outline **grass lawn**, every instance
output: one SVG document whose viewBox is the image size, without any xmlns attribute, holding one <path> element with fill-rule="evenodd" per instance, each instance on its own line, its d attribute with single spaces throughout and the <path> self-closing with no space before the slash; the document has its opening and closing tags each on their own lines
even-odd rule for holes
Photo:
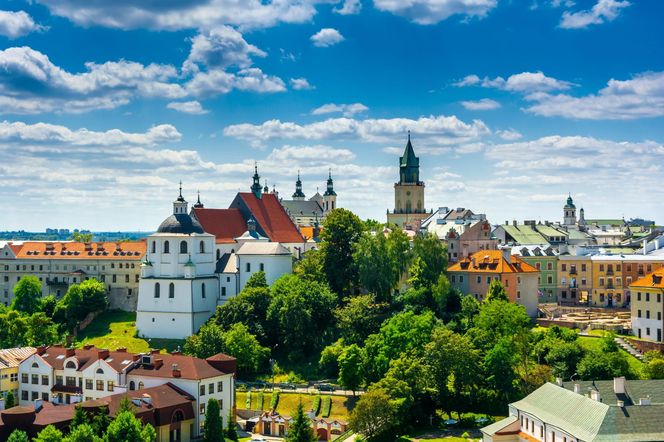
<svg viewBox="0 0 664 442">
<path fill-rule="evenodd" d="M 180 340 L 154 339 L 148 340 L 137 337 L 135 324 L 136 318 L 136 312 L 115 311 L 107 311 L 98 316 L 86 329 L 79 333 L 77 338 L 76 347 L 81 347 L 87 344 L 92 344 L 99 348 L 106 348 L 110 350 L 114 350 L 121 347 L 126 347 L 129 352 L 141 353 L 146 352 L 153 348 L 159 349 L 163 351 L 170 352 L 183 345 L 184 341 Z"/>
<path fill-rule="evenodd" d="M 284 415 L 293 416 L 300 401 L 301 401 L 306 412 L 311 409 L 313 400 L 315 394 L 291 393 L 281 392 L 276 411 Z M 331 395 L 332 401 L 331 412 L 329 418 L 347 421 L 349 417 L 349 414 L 359 397 L 350 397 Z M 236 391 L 236 403 L 239 408 L 244 408 L 246 403 L 246 392 Z M 262 410 L 268 410 L 270 407 L 272 393 L 265 391 Z M 251 396 L 251 409 L 258 409 L 258 390 L 253 390 Z"/>
</svg>

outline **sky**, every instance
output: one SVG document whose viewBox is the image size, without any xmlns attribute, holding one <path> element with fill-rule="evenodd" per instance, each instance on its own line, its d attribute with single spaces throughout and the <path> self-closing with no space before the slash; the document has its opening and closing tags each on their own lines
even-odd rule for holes
<svg viewBox="0 0 664 442">
<path fill-rule="evenodd" d="M 588 218 L 646 218 L 664 222 L 664 81 L 664 2 L 651 0 L 201 0 L 0 0 L 0 205 L 0 230 L 43 231 L 46 227 L 103 230 L 154 230 L 171 212 L 181 179 L 185 198 L 194 203 L 198 190 L 206 207 L 227 208 L 237 191 L 248 191 L 256 161 L 261 179 L 289 199 L 299 170 L 307 197 L 322 189 L 331 168 L 339 206 L 381 221 L 394 205 L 393 187 L 409 129 L 426 186 L 425 205 L 429 210 L 443 206 L 470 208 L 496 224 L 515 219 L 562 221 L 562 208 L 569 192 Z"/>
</svg>

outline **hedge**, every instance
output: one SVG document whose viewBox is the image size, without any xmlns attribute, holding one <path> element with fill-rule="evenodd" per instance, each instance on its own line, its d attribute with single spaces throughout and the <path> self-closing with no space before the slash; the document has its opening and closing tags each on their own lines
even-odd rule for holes
<svg viewBox="0 0 664 442">
<path fill-rule="evenodd" d="M 321 397 L 320 395 L 316 395 L 313 399 L 312 408 L 314 416 L 316 416 L 319 414 L 321 405 Z"/>
<path fill-rule="evenodd" d="M 250 410 L 251 408 L 251 390 L 248 390 L 246 395 L 245 406 L 247 410 Z"/>
<path fill-rule="evenodd" d="M 331 398 L 329 395 L 325 395 L 322 399 L 322 417 L 324 418 L 328 418 L 330 414 L 331 410 L 332 403 Z"/>
<path fill-rule="evenodd" d="M 271 398 L 270 407 L 271 410 L 276 410 L 277 406 L 278 406 L 280 393 L 279 391 L 273 391 Z"/>
<path fill-rule="evenodd" d="M 263 410 L 264 400 L 264 394 L 262 391 L 258 393 L 258 399 L 257 410 Z"/>
</svg>

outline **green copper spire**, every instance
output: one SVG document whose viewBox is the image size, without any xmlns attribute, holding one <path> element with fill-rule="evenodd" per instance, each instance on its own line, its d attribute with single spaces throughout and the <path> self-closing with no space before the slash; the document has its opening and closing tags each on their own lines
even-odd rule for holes
<svg viewBox="0 0 664 442">
<path fill-rule="evenodd" d="M 298 174 L 296 184 L 296 188 L 295 193 L 291 196 L 295 199 L 297 198 L 304 199 L 305 195 L 302 190 L 302 183 L 300 177 L 300 172 L 298 169 Z"/>
<path fill-rule="evenodd" d="M 333 187 L 333 180 L 331 176 L 331 169 L 329 169 L 329 173 L 327 183 L 327 188 L 325 194 L 324 192 L 324 196 L 335 196 L 336 194 Z"/>
<path fill-rule="evenodd" d="M 258 175 L 257 168 L 257 163 L 255 163 L 255 172 L 253 176 L 253 183 L 250 189 L 255 196 L 260 199 L 262 195 L 262 187 L 260 183 L 260 176 Z"/>
<path fill-rule="evenodd" d="M 575 206 L 572 198 L 570 193 L 569 195 L 566 202 L 565 208 L 575 208 Z"/>
<path fill-rule="evenodd" d="M 410 131 L 408 131 L 408 141 L 403 155 L 400 159 L 400 183 L 419 183 L 419 158 L 415 156 L 414 150 L 410 138 Z"/>
</svg>

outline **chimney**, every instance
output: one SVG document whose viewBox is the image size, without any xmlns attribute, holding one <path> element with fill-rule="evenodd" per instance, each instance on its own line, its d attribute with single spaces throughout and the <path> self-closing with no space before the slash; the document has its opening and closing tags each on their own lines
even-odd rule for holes
<svg viewBox="0 0 664 442">
<path fill-rule="evenodd" d="M 98 359 L 106 360 L 109 356 L 109 350 L 107 349 L 102 349 L 98 351 Z"/>
<path fill-rule="evenodd" d="M 613 385 L 614 393 L 617 394 L 625 394 L 625 386 L 626 380 L 624 376 L 620 377 L 615 377 L 613 380 Z"/>
<path fill-rule="evenodd" d="M 563 385 L 563 381 L 561 377 L 556 377 L 556 383 L 558 386 L 562 386 Z"/>
<path fill-rule="evenodd" d="M 172 373 L 173 377 L 178 378 L 182 377 L 181 376 L 181 372 L 178 366 L 178 364 L 172 364 Z"/>
<path fill-rule="evenodd" d="M 67 348 L 65 353 L 65 357 L 67 358 L 71 357 L 75 355 L 75 349 L 73 348 Z"/>
<path fill-rule="evenodd" d="M 36 349 L 36 354 L 39 355 L 43 355 L 45 352 L 47 348 L 46 346 L 38 346 Z"/>
<path fill-rule="evenodd" d="M 116 349 L 116 352 L 125 353 L 127 352 L 127 348 L 125 347 L 120 347 Z"/>
<path fill-rule="evenodd" d="M 644 406 L 651 405 L 651 400 L 650 396 L 647 396 L 647 397 L 639 399 L 639 405 Z"/>
<path fill-rule="evenodd" d="M 154 368 L 157 369 L 161 368 L 163 365 L 163 359 L 159 358 L 155 358 L 157 359 L 154 359 Z"/>
<path fill-rule="evenodd" d="M 171 355 L 182 355 L 182 352 L 179 350 L 175 350 L 171 352 Z"/>
<path fill-rule="evenodd" d="M 515 220 L 513 220 L 513 226 L 516 227 L 517 225 L 517 221 Z"/>
<path fill-rule="evenodd" d="M 507 226 L 509 225 L 509 221 L 507 219 L 505 222 L 506 227 Z"/>
<path fill-rule="evenodd" d="M 87 344 L 82 347 L 86 350 L 89 350 L 93 348 L 95 346 L 92 344 Z"/>
<path fill-rule="evenodd" d="M 160 350 L 158 349 L 151 349 L 150 352 L 151 355 L 160 354 Z"/>
<path fill-rule="evenodd" d="M 617 406 L 621 408 L 625 407 L 624 406 L 624 401 L 622 400 L 617 400 Z"/>
<path fill-rule="evenodd" d="M 601 402 L 601 396 L 599 391 L 595 389 L 591 389 L 590 392 L 590 398 L 595 401 L 600 402 Z"/>
<path fill-rule="evenodd" d="M 574 385 L 574 393 L 581 394 L 581 388 L 580 384 L 576 383 Z"/>
</svg>

